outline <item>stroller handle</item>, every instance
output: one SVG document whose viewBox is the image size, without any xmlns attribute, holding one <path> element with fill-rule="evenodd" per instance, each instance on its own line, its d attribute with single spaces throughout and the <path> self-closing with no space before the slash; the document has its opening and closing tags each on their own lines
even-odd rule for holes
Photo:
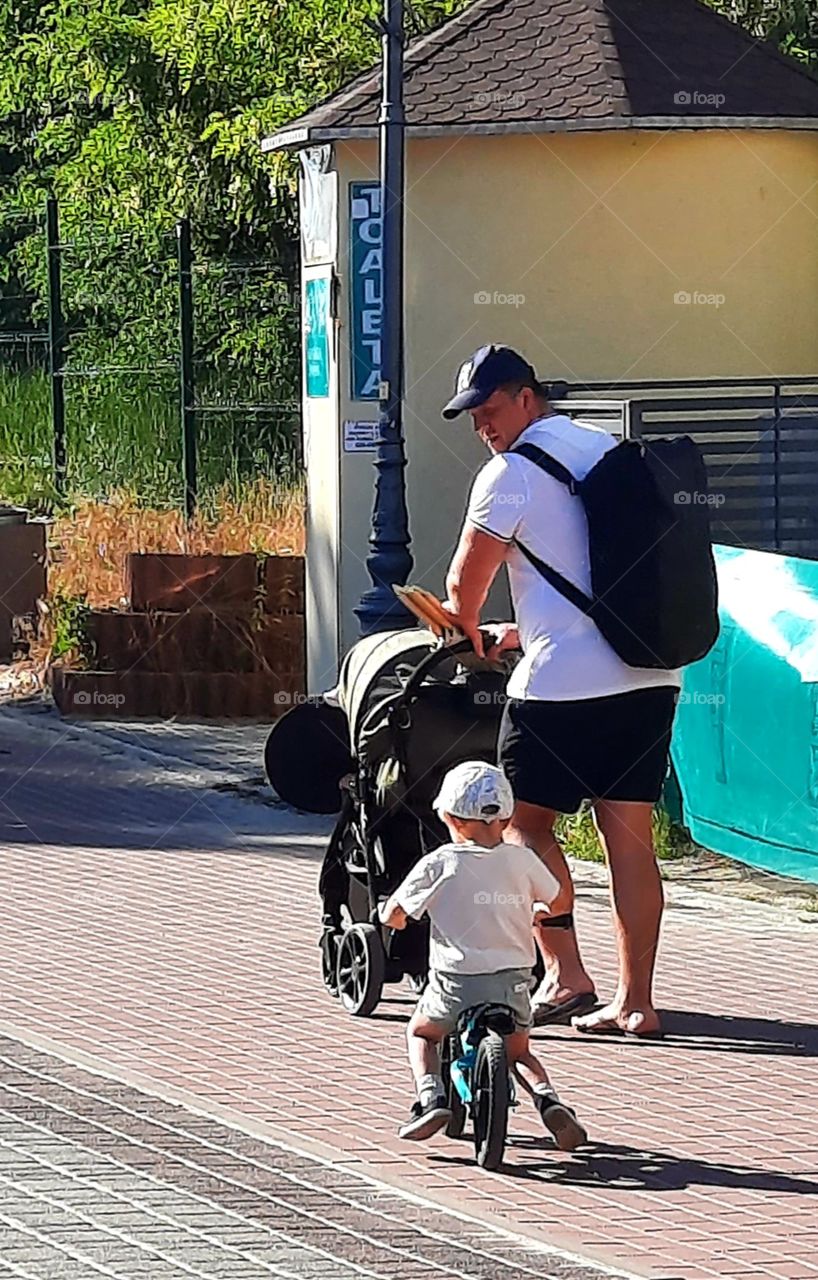
<svg viewBox="0 0 818 1280">
<path fill-rule="evenodd" d="M 465 638 L 449 645 L 444 643 L 440 644 L 421 660 L 410 676 L 401 694 L 396 700 L 392 708 L 392 715 L 397 716 L 409 703 L 414 697 L 418 688 L 429 673 L 441 662 L 447 658 L 473 650 L 472 640 Z M 486 639 L 490 639 L 490 633 L 485 632 Z"/>
</svg>

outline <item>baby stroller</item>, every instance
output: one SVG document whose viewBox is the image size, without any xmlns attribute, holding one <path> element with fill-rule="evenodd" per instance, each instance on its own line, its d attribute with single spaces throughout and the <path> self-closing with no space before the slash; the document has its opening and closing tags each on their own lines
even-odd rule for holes
<svg viewBox="0 0 818 1280">
<path fill-rule="evenodd" d="M 428 959 L 428 924 L 411 920 L 401 932 L 383 927 L 377 921 L 377 905 L 393 891 L 420 857 L 449 838 L 431 805 L 446 771 L 467 758 L 494 761 L 508 671 L 476 661 L 468 639 L 445 646 L 424 628 L 377 634 L 360 640 L 344 658 L 336 690 L 309 710 L 312 723 L 311 773 L 321 772 L 321 810 L 340 809 L 322 866 L 319 887 L 322 906 L 321 973 L 326 988 L 355 1017 L 369 1016 L 378 1004 L 385 983 L 398 983 L 406 976 L 418 991 L 426 979 Z M 298 803 L 282 786 L 282 762 L 289 755 L 283 735 L 291 739 L 297 726 L 286 722 L 306 710 L 298 707 L 282 719 L 271 735 L 267 763 L 271 782 L 282 798 Z M 309 804 L 298 807 L 317 808 L 315 792 Z"/>
</svg>

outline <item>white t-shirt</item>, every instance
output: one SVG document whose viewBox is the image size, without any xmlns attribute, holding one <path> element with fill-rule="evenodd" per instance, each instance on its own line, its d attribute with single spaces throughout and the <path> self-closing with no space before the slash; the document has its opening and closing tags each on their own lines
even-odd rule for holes
<svg viewBox="0 0 818 1280">
<path fill-rule="evenodd" d="M 449 844 L 423 856 L 393 895 L 407 914 L 418 919 L 426 911 L 430 918 L 430 968 L 447 973 L 480 974 L 533 966 L 535 955 L 532 925 L 534 903 L 549 905 L 560 891 L 557 880 L 529 847 L 504 843 L 489 849 L 476 844 Z"/>
<path fill-rule="evenodd" d="M 680 686 L 679 672 L 627 666 L 603 637 L 596 624 L 554 589 L 515 546 L 510 550 L 507 562 L 512 600 L 524 655 L 512 674 L 506 692 L 515 699 L 568 700 L 606 696 L 652 686 Z M 472 488 L 466 518 L 472 525 L 508 543 L 515 538 L 587 594 L 591 591 L 587 521 L 581 499 L 530 460 L 510 451 L 493 456 L 478 473 Z M 583 479 L 599 459 L 618 442 L 613 436 L 594 426 L 575 422 L 563 415 L 555 415 L 533 422 L 514 443 L 534 443 L 563 464 L 578 479 Z"/>
</svg>

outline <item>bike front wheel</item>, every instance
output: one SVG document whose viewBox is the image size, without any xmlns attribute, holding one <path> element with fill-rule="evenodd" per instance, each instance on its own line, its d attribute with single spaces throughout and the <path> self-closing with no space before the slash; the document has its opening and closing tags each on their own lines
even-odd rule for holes
<svg viewBox="0 0 818 1280">
<path fill-rule="evenodd" d="M 504 1039 L 497 1032 L 489 1031 L 479 1044 L 473 1071 L 473 1111 L 476 1160 L 479 1166 L 487 1170 L 495 1170 L 502 1164 L 507 1134 L 509 1100 L 509 1073 Z"/>
</svg>

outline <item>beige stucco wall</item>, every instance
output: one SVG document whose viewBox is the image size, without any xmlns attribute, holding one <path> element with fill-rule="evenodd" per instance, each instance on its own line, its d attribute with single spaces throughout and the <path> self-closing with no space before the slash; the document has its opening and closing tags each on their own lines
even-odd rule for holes
<svg viewBox="0 0 818 1280">
<path fill-rule="evenodd" d="M 634 132 L 410 141 L 407 158 L 406 276 L 406 404 L 407 476 L 416 581 L 440 591 L 471 478 L 484 455 L 470 433 L 469 421 L 444 424 L 438 415 L 459 361 L 485 341 L 509 342 L 526 352 L 542 376 L 581 380 L 793 375 L 818 372 L 818 136 L 807 132 L 717 130 L 709 132 Z M 352 607 L 369 582 L 364 568 L 374 479 L 370 455 L 340 455 L 339 575 L 341 649 L 357 635 Z M 348 182 L 377 177 L 376 145 L 336 145 L 339 191 L 338 419 L 376 419 L 377 404 L 350 403 L 348 355 Z M 686 303 L 675 300 L 679 293 L 704 296 Z"/>
</svg>

